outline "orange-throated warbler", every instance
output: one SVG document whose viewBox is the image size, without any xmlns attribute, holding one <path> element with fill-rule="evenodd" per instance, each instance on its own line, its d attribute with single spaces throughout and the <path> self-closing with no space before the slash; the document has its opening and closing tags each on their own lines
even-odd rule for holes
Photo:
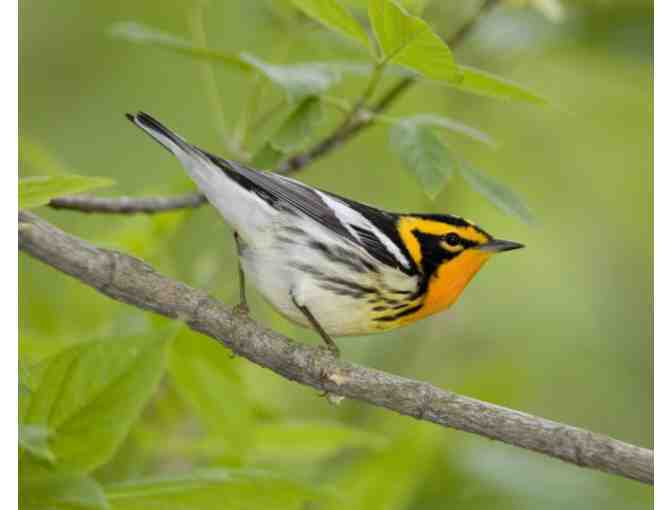
<svg viewBox="0 0 672 510">
<path fill-rule="evenodd" d="M 338 354 L 338 349 L 331 336 L 361 335 L 390 330 L 413 322 L 447 308 L 455 301 L 472 278 L 493 254 L 523 247 L 520 243 L 496 239 L 479 227 L 464 219 L 450 215 L 391 213 L 326 192 L 281 175 L 252 169 L 233 161 L 222 159 L 190 144 L 146 113 L 126 116 L 177 157 L 200 190 L 234 230 L 240 261 L 241 306 L 245 307 L 244 276 L 248 277 L 260 292 L 282 315 L 301 325 L 314 328 L 334 353 Z"/>
</svg>

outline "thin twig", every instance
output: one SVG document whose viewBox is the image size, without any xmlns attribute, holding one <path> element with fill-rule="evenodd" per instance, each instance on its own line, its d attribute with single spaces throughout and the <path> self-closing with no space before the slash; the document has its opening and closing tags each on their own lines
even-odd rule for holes
<svg viewBox="0 0 672 510">
<path fill-rule="evenodd" d="M 476 434 L 566 461 L 572 464 L 614 474 L 653 485 L 653 451 L 619 441 L 609 437 L 447 391 L 428 384 L 353 364 L 335 357 L 323 349 L 296 342 L 265 328 L 246 316 L 236 313 L 202 291 L 163 276 L 141 260 L 118 252 L 99 248 L 66 233 L 31 213 L 19 212 L 19 249 L 64 273 L 68 274 L 115 300 L 185 322 L 190 328 L 213 338 L 239 355 L 288 379 L 332 394 L 362 401 L 436 424 Z"/>
<path fill-rule="evenodd" d="M 353 110 L 342 123 L 321 141 L 304 151 L 294 155 L 279 164 L 275 171 L 284 174 L 294 173 L 329 153 L 355 136 L 364 129 L 374 124 L 372 114 L 378 114 L 386 110 L 404 94 L 418 79 L 413 76 L 407 76 L 394 83 L 372 106 L 365 108 L 365 104 L 378 84 L 378 80 L 370 80 L 363 95 L 364 101 L 359 100 Z M 168 207 L 154 209 L 146 206 L 154 201 L 158 204 L 163 204 L 165 199 L 161 197 L 147 197 L 134 199 L 122 196 L 124 207 L 115 207 L 112 198 L 89 202 L 83 197 L 71 197 L 54 199 L 49 205 L 60 209 L 72 209 L 85 212 L 118 213 L 155 213 L 176 208 Z M 448 45 L 455 48 L 461 44 L 483 16 L 495 7 L 499 0 L 485 0 L 474 16 L 466 23 L 448 40 Z M 213 91 L 211 72 L 204 68 L 204 76 L 213 107 L 218 110 L 219 97 L 215 86 Z M 207 202 L 203 195 L 197 204 L 193 206 L 193 194 L 183 196 L 185 207 L 196 207 Z M 169 198 L 179 204 L 180 197 Z M 131 201 L 138 200 L 137 208 Z M 97 209 L 99 204 L 105 204 L 101 209 Z M 234 150 L 233 146 L 228 149 Z M 68 206 L 72 203 L 73 207 Z"/>
<path fill-rule="evenodd" d="M 153 213 L 188 208 L 196 208 L 207 203 L 207 199 L 199 193 L 192 193 L 171 197 L 148 197 L 142 198 L 122 196 L 118 197 L 100 197 L 89 195 L 78 195 L 54 198 L 49 202 L 49 206 L 56 209 L 65 209 L 88 213 L 103 213 L 126 214 Z"/>
</svg>

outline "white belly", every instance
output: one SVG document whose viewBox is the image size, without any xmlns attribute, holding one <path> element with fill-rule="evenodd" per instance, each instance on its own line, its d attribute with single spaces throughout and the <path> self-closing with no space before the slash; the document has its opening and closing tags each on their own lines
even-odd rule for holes
<svg viewBox="0 0 672 510">
<path fill-rule="evenodd" d="M 373 309 L 380 305 L 381 296 L 371 292 L 371 289 L 392 288 L 410 293 L 415 290 L 417 283 L 412 279 L 393 269 L 381 268 L 380 272 L 356 271 L 341 262 L 324 258 L 300 238 L 289 239 L 285 236 L 272 237 L 265 246 L 245 246 L 241 257 L 243 269 L 247 279 L 277 311 L 290 320 L 303 326 L 310 327 L 310 323 L 300 309 L 294 304 L 293 297 L 297 303 L 308 308 L 325 331 L 331 336 L 365 335 L 393 328 L 393 323 L 374 321 L 374 317 L 381 314 Z M 394 306 L 394 300 L 401 304 L 404 295 L 386 296 L 388 306 Z M 330 246 L 340 245 L 343 241 L 330 237 L 319 240 Z M 311 267 L 320 271 L 319 277 L 309 271 Z M 368 256 L 362 252 L 357 256 Z"/>
</svg>

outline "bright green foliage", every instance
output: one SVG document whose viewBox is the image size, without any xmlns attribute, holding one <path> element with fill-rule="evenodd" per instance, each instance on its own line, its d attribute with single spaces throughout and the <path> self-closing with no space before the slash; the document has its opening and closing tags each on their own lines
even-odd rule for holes
<svg viewBox="0 0 672 510">
<path fill-rule="evenodd" d="M 55 463 L 55 456 L 49 448 L 48 441 L 50 433 L 49 429 L 42 425 L 29 425 L 21 424 L 19 427 L 19 448 L 28 452 L 38 459 L 43 460 L 51 464 Z"/>
<path fill-rule="evenodd" d="M 240 369 L 241 360 L 232 358 L 230 352 L 211 340 L 184 329 L 176 337 L 171 350 L 169 371 L 175 382 L 177 391 L 191 407 L 209 434 L 222 438 L 226 455 L 235 458 L 248 448 L 250 440 L 249 435 L 255 422 L 253 405 L 241 376 Z"/>
<path fill-rule="evenodd" d="M 459 70 L 463 79 L 452 86 L 467 92 L 499 99 L 517 101 L 540 105 L 544 105 L 548 103 L 547 99 L 504 78 L 499 77 L 485 71 L 466 66 L 459 65 Z"/>
<path fill-rule="evenodd" d="M 56 474 L 49 476 L 33 479 L 22 477 L 19 486 L 19 508 L 23 510 L 110 510 L 103 488 L 93 478 L 86 476 Z"/>
<path fill-rule="evenodd" d="M 346 8 L 341 5 L 338 0 L 291 0 L 293 4 L 307 15 L 333 30 L 346 37 L 353 39 L 365 47 L 369 48 L 369 38 L 366 32 L 359 23 Z"/>
<path fill-rule="evenodd" d="M 152 335 L 110 339 L 82 344 L 54 356 L 29 369 L 27 384 L 31 391 L 21 398 L 20 422 L 25 425 L 42 426 L 50 431 L 48 444 L 55 457 L 58 468 L 81 472 L 88 472 L 107 461 L 127 434 L 130 427 L 153 392 L 162 373 L 166 339 L 165 332 Z"/>
<path fill-rule="evenodd" d="M 255 447 L 251 455 L 254 459 L 279 462 L 291 461 L 312 462 L 320 462 L 346 449 L 379 450 L 388 445 L 388 441 L 383 436 L 334 422 L 306 421 L 302 422 L 293 421 L 284 423 L 275 423 L 259 425 L 254 429 L 253 434 Z"/>
<path fill-rule="evenodd" d="M 494 179 L 474 169 L 468 164 L 464 162 L 460 162 L 459 171 L 465 180 L 477 191 L 492 203 L 505 212 L 519 218 L 528 224 L 534 222 L 534 218 L 533 214 L 519 195 L 509 188 L 498 182 Z"/>
<path fill-rule="evenodd" d="M 460 76 L 450 49 L 425 21 L 418 17 L 409 14 L 392 0 L 369 0 L 369 17 L 385 61 L 393 62 L 409 68 L 428 78 L 453 83 L 460 82 Z"/>
<path fill-rule="evenodd" d="M 244 469 L 210 469 L 192 471 L 188 474 L 160 477 L 106 486 L 106 492 L 113 510 L 169 510 L 225 508 L 229 510 L 265 510 L 271 508 L 281 510 L 301 510 L 333 496 L 325 491 L 316 489 L 301 481 L 276 475 L 268 471 Z"/>
<path fill-rule="evenodd" d="M 416 176 L 426 194 L 433 199 L 440 193 L 446 183 L 454 174 L 458 164 L 456 160 L 450 153 L 447 147 L 431 127 L 421 123 L 406 121 L 393 126 L 390 130 L 390 146 L 395 149 L 407 168 Z"/>
<path fill-rule="evenodd" d="M 61 175 L 57 176 L 50 176 L 30 177 L 19 179 L 19 208 L 23 209 L 39 207 L 48 203 L 53 198 L 65 195 L 78 193 L 98 188 L 110 186 L 114 184 L 113 180 L 107 178 L 97 177 L 87 177 L 76 175 Z"/>
</svg>

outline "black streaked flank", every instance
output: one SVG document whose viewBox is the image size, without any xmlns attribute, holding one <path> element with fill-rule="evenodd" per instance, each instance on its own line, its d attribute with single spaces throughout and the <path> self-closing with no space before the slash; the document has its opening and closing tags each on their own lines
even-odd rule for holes
<svg viewBox="0 0 672 510">
<path fill-rule="evenodd" d="M 373 320 L 383 322 L 388 322 L 397 320 L 405 316 L 416 312 L 422 308 L 423 304 L 420 304 L 413 306 L 395 314 L 377 318 Z"/>
</svg>

